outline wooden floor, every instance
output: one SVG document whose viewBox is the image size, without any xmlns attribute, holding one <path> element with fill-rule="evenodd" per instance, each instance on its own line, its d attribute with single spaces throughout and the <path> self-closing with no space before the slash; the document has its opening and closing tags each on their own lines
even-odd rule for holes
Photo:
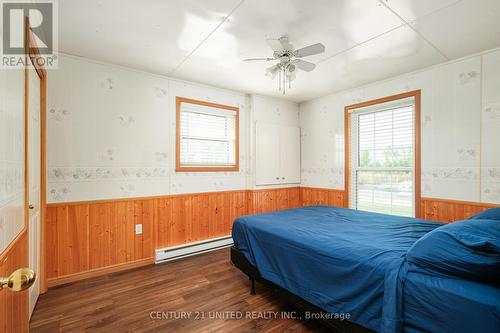
<svg viewBox="0 0 500 333">
<path fill-rule="evenodd" d="M 229 248 L 213 252 L 162 264 L 109 275 L 64 286 L 53 288 L 40 297 L 31 320 L 30 332 L 227 332 L 327 332 L 319 323 L 282 317 L 295 309 L 284 302 L 268 288 L 257 284 L 257 295 L 249 295 L 250 284 L 249 279 L 229 262 Z M 240 319 L 232 319 L 228 316 L 244 317 Z M 268 319 L 276 315 L 279 319 Z M 183 315 L 191 318 L 178 318 Z"/>
</svg>

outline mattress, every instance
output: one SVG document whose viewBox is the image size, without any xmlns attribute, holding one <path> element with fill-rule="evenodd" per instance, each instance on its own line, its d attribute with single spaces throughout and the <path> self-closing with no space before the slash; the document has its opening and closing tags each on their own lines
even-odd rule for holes
<svg viewBox="0 0 500 333">
<path fill-rule="evenodd" d="M 416 268 L 411 268 L 405 279 L 403 294 L 404 331 L 409 333 L 422 332 L 485 332 L 496 333 L 500 332 L 500 286 L 481 283 L 460 279 L 453 279 L 411 271 Z"/>
</svg>

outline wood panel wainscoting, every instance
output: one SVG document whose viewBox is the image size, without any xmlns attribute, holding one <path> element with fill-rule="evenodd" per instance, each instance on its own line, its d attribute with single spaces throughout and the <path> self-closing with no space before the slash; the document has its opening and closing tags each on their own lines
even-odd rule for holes
<svg viewBox="0 0 500 333">
<path fill-rule="evenodd" d="M 108 273 L 150 264 L 154 263 L 154 249 L 167 247 L 230 235 L 233 221 L 240 216 L 248 214 L 269 212 L 275 210 L 315 205 L 324 205 L 346 207 L 347 203 L 344 190 L 303 187 L 290 187 L 290 188 L 247 190 L 186 194 L 141 198 L 51 204 L 47 205 L 46 258 L 46 267 L 49 286 L 54 286 Z M 464 219 L 481 211 L 499 205 L 428 198 L 420 198 L 420 217 L 432 221 L 450 222 Z M 135 235 L 135 224 L 142 224 L 142 234 Z"/>
<path fill-rule="evenodd" d="M 420 217 L 423 219 L 448 223 L 465 219 L 487 209 L 500 206 L 498 204 L 494 204 L 473 202 L 453 200 L 432 198 L 421 198 L 421 202 L 420 209 L 421 207 Z"/>
<path fill-rule="evenodd" d="M 0 293 L 0 333 L 21 332 L 28 332 L 28 320 L 22 317 L 28 315 L 29 302 L 27 290 L 15 293 L 9 290 L 5 290 Z M 25 228 L 2 254 L 0 257 L 0 276 L 4 277 L 8 276 L 20 267 L 28 267 L 28 244 L 27 229 Z"/>
<path fill-rule="evenodd" d="M 155 220 L 157 227 L 155 248 L 161 248 L 213 238 L 225 236 L 231 233 L 231 226 L 234 219 L 249 212 L 248 206 L 247 191 L 243 190 L 241 191 L 233 191 L 179 195 L 165 197 L 156 200 L 157 210 L 157 216 Z"/>
<path fill-rule="evenodd" d="M 229 191 L 161 196 L 154 197 L 48 204 L 46 215 L 46 268 L 49 287 L 121 270 L 153 263 L 155 249 L 194 242 L 207 239 L 230 235 L 233 221 L 240 216 L 253 213 L 261 213 L 281 209 L 299 207 L 301 204 L 299 187 L 273 189 Z M 135 224 L 142 224 L 142 234 L 135 235 Z"/>
<path fill-rule="evenodd" d="M 323 205 L 341 207 L 346 207 L 347 202 L 345 199 L 345 193 L 343 190 L 333 189 L 318 188 L 304 187 L 300 187 L 301 195 L 301 206 Z"/>
<path fill-rule="evenodd" d="M 268 189 L 249 191 L 249 214 L 253 214 L 269 212 L 276 210 L 301 207 L 302 206 L 301 199 L 301 192 L 299 187 L 290 187 L 292 188 Z"/>
</svg>

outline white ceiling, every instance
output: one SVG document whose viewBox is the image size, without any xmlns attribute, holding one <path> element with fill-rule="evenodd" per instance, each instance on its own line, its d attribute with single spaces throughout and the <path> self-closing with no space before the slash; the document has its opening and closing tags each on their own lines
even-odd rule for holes
<svg viewBox="0 0 500 333">
<path fill-rule="evenodd" d="M 265 42 L 265 38 L 277 38 L 286 34 L 296 49 L 319 41 L 326 46 L 326 52 L 306 59 L 317 64 L 317 68 L 311 73 L 299 72 L 285 98 L 298 102 L 422 68 L 452 59 L 500 46 L 500 0 L 183 0 L 59 0 L 59 40 L 60 51 L 168 76 L 251 93 L 280 96 L 276 82 L 264 76 L 264 70 L 272 64 L 265 62 L 242 62 L 243 58 L 272 56 L 272 52 Z"/>
</svg>

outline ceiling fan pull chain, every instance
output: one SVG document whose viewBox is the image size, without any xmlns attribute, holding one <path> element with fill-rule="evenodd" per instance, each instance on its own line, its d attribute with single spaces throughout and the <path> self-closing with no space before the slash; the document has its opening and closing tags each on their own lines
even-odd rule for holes
<svg viewBox="0 0 500 333">
<path fill-rule="evenodd" d="M 282 72 L 280 68 L 279 75 L 279 81 L 278 79 L 279 83 L 279 91 L 283 90 L 281 88 L 281 80 L 282 82 L 281 76 L 281 72 Z"/>
<path fill-rule="evenodd" d="M 286 70 L 284 66 L 283 68 L 283 95 L 285 95 L 286 89 Z"/>
</svg>

